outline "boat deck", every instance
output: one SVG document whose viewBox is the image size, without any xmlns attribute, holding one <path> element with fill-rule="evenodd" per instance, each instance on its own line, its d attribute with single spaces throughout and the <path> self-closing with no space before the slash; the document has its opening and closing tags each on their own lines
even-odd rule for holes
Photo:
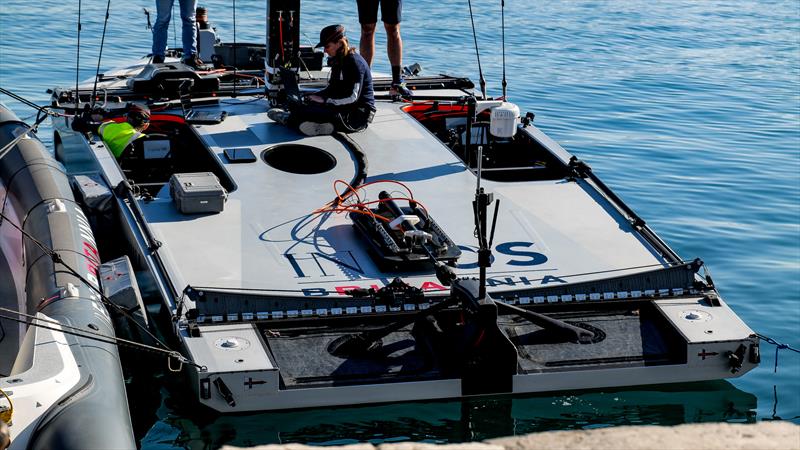
<svg viewBox="0 0 800 450">
<path fill-rule="evenodd" d="M 153 231 L 164 246 L 159 250 L 178 293 L 188 285 L 230 289 L 255 289 L 293 291 L 320 289 L 333 292 L 354 287 L 382 286 L 398 275 L 410 284 L 432 291 L 441 288 L 432 272 L 398 273 L 381 271 L 367 252 L 367 246 L 346 214 L 314 214 L 335 196 L 333 188 L 335 180 L 351 181 L 358 167 L 348 143 L 332 136 L 305 137 L 298 132 L 272 122 L 266 117 L 267 101 L 226 99 L 217 108 L 229 110 L 229 115 L 221 124 L 194 126 L 236 184 L 221 214 L 185 215 L 178 212 L 165 185 L 153 200 L 139 202 Z M 660 256 L 634 232 L 629 222 L 582 180 L 575 182 L 556 180 L 502 183 L 483 180 L 482 185 L 500 200 L 500 215 L 494 240 L 495 261 L 490 270 L 490 290 L 513 286 L 528 287 L 551 283 L 570 283 L 652 269 L 664 263 Z M 405 183 L 462 252 L 456 272 L 460 276 L 477 275 L 472 204 L 477 179 L 461 160 L 412 117 L 400 109 L 402 103 L 378 102 L 375 120 L 365 132 L 348 135 L 366 156 L 368 181 L 393 180 Z M 319 174 L 300 174 L 281 171 L 265 163 L 262 152 L 280 144 L 302 144 L 322 149 L 336 159 L 335 168 Z M 225 148 L 249 147 L 257 157 L 256 163 L 229 163 L 223 154 Z M 389 184 L 366 188 L 366 198 L 376 200 L 379 189 L 405 196 L 399 185 Z"/>
</svg>

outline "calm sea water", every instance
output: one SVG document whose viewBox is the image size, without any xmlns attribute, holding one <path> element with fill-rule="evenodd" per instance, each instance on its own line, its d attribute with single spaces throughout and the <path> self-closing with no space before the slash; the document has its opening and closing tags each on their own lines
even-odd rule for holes
<svg viewBox="0 0 800 450">
<path fill-rule="evenodd" d="M 563 2 L 506 0 L 506 70 L 509 97 L 525 111 L 535 111 L 537 125 L 586 162 L 684 258 L 702 257 L 727 301 L 755 331 L 800 348 L 800 7 L 796 1 L 598 1 L 578 0 Z M 147 389 L 154 395 L 130 398 L 144 449 L 197 448 L 295 441 L 319 444 L 413 440 L 456 442 L 534 431 L 636 424 L 674 424 L 703 421 L 800 420 L 800 355 L 782 351 L 777 373 L 773 373 L 774 347 L 764 344 L 762 366 L 736 381 L 541 396 L 407 404 L 220 417 L 198 413 L 185 400 L 180 381 L 158 372 Z M 1 0 L 0 5 L 0 85 L 43 105 L 48 102 L 47 87 L 75 84 L 77 1 Z M 427 74 L 444 72 L 478 78 L 466 1 L 417 0 L 405 5 L 403 29 L 406 63 L 420 62 Z M 155 10 L 149 2 L 112 2 L 100 71 L 149 52 L 150 41 L 142 6 Z M 492 95 L 499 95 L 502 76 L 500 2 L 476 0 L 473 5 L 484 73 Z M 352 42 L 359 40 L 354 2 L 303 1 L 302 30 L 310 43 L 321 26 L 340 21 L 349 28 Z M 83 1 L 80 80 L 93 76 L 97 62 L 106 1 Z M 238 41 L 263 41 L 263 2 L 240 2 L 235 16 Z M 233 40 L 233 13 L 228 0 L 211 0 L 202 2 L 225 41 Z M 379 32 L 376 70 L 387 72 L 383 32 Z M 0 96 L 23 119 L 34 114 L 29 108 Z M 44 126 L 39 135 L 49 143 L 52 132 Z"/>
</svg>

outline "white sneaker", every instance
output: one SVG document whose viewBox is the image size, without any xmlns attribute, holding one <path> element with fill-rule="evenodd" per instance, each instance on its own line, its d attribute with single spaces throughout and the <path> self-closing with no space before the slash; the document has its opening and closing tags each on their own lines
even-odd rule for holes
<svg viewBox="0 0 800 450">
<path fill-rule="evenodd" d="M 299 130 L 307 136 L 329 135 L 334 132 L 334 125 L 330 123 L 320 123 L 307 121 L 299 124 Z"/>
<path fill-rule="evenodd" d="M 273 121 L 282 125 L 287 125 L 290 115 L 290 113 L 280 108 L 271 108 L 267 113 L 268 117 Z"/>
</svg>

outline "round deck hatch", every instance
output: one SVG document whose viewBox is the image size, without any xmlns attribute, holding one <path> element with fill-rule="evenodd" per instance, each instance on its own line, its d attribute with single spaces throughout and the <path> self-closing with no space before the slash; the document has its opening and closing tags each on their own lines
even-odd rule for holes
<svg viewBox="0 0 800 450">
<path fill-rule="evenodd" d="M 336 158 L 326 151 L 312 146 L 296 144 L 282 144 L 270 148 L 265 151 L 263 155 L 264 160 L 269 166 L 282 171 L 298 174 L 317 174 L 326 172 L 332 169 L 336 166 Z"/>
</svg>

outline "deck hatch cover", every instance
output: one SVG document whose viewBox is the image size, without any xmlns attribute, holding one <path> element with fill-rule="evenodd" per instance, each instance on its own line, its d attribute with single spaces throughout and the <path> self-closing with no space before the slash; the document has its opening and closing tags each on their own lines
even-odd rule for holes
<svg viewBox="0 0 800 450">
<path fill-rule="evenodd" d="M 317 174 L 326 172 L 331 170 L 335 167 L 337 162 L 335 157 L 326 151 L 312 146 L 296 144 L 285 144 L 274 146 L 266 150 L 263 155 L 264 160 L 269 166 L 282 171 L 298 174 Z"/>
</svg>

